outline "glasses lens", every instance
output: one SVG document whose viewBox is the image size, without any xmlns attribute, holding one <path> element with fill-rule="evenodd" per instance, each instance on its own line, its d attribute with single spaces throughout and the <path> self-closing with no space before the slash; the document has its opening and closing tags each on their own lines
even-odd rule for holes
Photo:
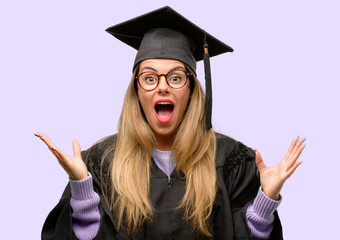
<svg viewBox="0 0 340 240">
<path fill-rule="evenodd" d="M 150 90 L 154 89 L 157 85 L 158 81 L 158 75 L 152 72 L 144 72 L 140 74 L 138 79 L 141 86 L 143 88 L 146 90 Z"/>
<path fill-rule="evenodd" d="M 183 71 L 179 70 L 175 71 L 173 71 L 168 73 L 167 76 L 167 81 L 172 88 L 180 88 L 184 86 L 187 80 L 187 73 Z"/>
</svg>

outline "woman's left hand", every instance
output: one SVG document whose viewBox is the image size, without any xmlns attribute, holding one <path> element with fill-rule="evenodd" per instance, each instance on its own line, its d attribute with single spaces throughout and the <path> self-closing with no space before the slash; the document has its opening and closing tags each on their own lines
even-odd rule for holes
<svg viewBox="0 0 340 240">
<path fill-rule="evenodd" d="M 278 200 L 280 192 L 282 188 L 285 181 L 293 174 L 296 169 L 302 162 L 297 160 L 305 147 L 306 146 L 301 144 L 305 141 L 305 138 L 299 139 L 297 136 L 292 142 L 288 151 L 281 162 L 277 165 L 273 167 L 268 167 L 265 165 L 259 152 L 255 150 L 256 160 L 256 164 L 259 170 L 260 176 L 260 180 L 263 192 L 269 197 L 274 200 Z"/>
</svg>

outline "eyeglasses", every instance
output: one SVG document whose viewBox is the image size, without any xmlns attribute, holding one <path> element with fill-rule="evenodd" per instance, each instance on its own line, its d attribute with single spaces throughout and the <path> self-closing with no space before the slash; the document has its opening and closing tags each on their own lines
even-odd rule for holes
<svg viewBox="0 0 340 240">
<path fill-rule="evenodd" d="M 165 74 L 156 74 L 155 72 L 149 71 L 143 72 L 139 74 L 136 78 L 139 84 L 144 90 L 149 91 L 156 89 L 158 87 L 160 78 L 163 76 L 165 77 L 167 83 L 171 88 L 176 89 L 182 88 L 187 82 L 188 77 L 193 74 L 187 72 L 183 70 L 175 70 Z"/>
</svg>

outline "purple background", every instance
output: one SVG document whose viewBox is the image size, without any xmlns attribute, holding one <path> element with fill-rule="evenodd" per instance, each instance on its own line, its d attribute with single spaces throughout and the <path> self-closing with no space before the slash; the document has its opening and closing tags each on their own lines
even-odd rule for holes
<svg viewBox="0 0 340 240">
<path fill-rule="evenodd" d="M 1 42 L 0 46 L 1 112 L 1 218 L 1 239 L 39 239 L 42 225 L 48 213 L 58 201 L 68 178 L 54 157 L 39 139 L 32 134 L 39 131 L 47 133 L 60 148 L 72 155 L 72 139 L 77 139 L 84 150 L 101 138 L 115 132 L 122 105 L 123 97 L 131 76 L 131 68 L 136 52 L 111 36 L 104 31 L 107 27 L 165 5 L 170 5 L 189 19 L 235 49 L 235 53 L 222 55 L 212 59 L 213 87 L 213 122 L 215 130 L 231 136 L 260 151 L 267 165 L 274 165 L 282 159 L 292 139 L 298 135 L 307 137 L 307 146 L 301 157 L 303 163 L 282 190 L 283 202 L 279 209 L 286 239 L 334 239 L 339 223 L 339 151 L 340 119 L 339 115 L 340 45 L 339 28 L 340 18 L 338 1 L 289 0 L 277 1 L 157 1 L 18 1 L 14 0 L 0 2 L 0 16 Z M 198 76 L 203 79 L 202 63 L 198 63 Z"/>
</svg>

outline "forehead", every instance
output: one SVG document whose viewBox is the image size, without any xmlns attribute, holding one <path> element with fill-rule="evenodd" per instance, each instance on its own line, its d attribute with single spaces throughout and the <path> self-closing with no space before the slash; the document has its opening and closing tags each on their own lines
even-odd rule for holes
<svg viewBox="0 0 340 240">
<path fill-rule="evenodd" d="M 153 70 L 160 73 L 163 72 L 167 72 L 173 69 L 178 68 L 183 68 L 185 71 L 185 65 L 181 62 L 176 60 L 168 59 L 148 59 L 143 61 L 142 61 L 139 68 L 139 71 L 142 71 L 146 69 L 149 70 Z"/>
</svg>

